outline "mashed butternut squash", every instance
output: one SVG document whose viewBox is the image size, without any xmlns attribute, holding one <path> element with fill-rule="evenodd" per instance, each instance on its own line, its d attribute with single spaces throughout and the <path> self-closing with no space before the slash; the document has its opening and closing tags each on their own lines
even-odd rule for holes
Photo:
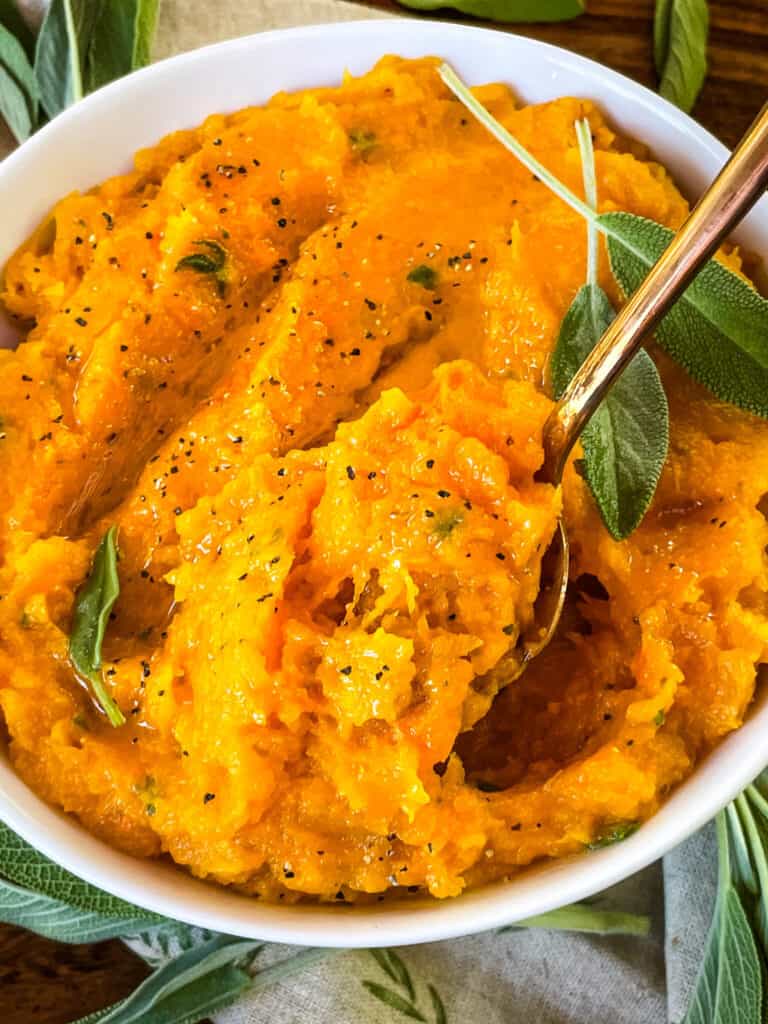
<svg viewBox="0 0 768 1024">
<path fill-rule="evenodd" d="M 17 350 L 0 352 L 0 700 L 15 768 L 34 790 L 112 844 L 143 857 L 166 853 L 196 874 L 272 898 L 364 899 L 397 887 L 447 897 L 540 858 L 571 854 L 618 826 L 644 820 L 708 749 L 742 721 L 768 650 L 766 524 L 759 505 L 768 488 L 768 434 L 758 420 L 714 400 L 656 351 L 671 406 L 672 450 L 653 505 L 637 533 L 621 544 L 610 539 L 582 479 L 570 466 L 561 492 L 535 481 L 549 400 L 547 363 L 564 313 L 585 277 L 585 234 L 582 222 L 474 123 L 440 83 L 434 61 L 389 59 L 339 88 L 276 96 L 267 106 L 212 118 L 137 155 L 134 171 L 62 200 L 5 269 L 2 302 L 25 336 Z M 555 174 L 578 192 L 580 168 L 573 123 L 587 115 L 594 133 L 600 202 L 677 226 L 688 209 L 665 170 L 616 137 L 591 103 L 574 99 L 521 107 L 505 85 L 480 88 L 481 99 Z M 103 533 L 117 525 L 121 593 L 104 641 L 104 681 L 128 721 L 114 729 L 77 678 L 67 656 L 73 604 Z M 544 553 L 562 506 L 573 545 L 572 592 L 554 644 L 501 692 L 495 667 L 531 618 Z"/>
</svg>

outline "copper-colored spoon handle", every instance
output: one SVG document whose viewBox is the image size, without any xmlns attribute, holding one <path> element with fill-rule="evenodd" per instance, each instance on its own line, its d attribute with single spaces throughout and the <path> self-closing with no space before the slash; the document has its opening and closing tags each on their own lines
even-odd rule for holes
<svg viewBox="0 0 768 1024">
<path fill-rule="evenodd" d="M 606 393 L 640 347 L 643 341 L 682 293 L 700 268 L 768 188 L 768 102 L 715 180 L 696 205 L 666 250 L 622 309 L 572 380 L 568 388 L 551 412 L 544 426 L 544 464 L 539 477 L 558 485 L 569 454 L 574 444 Z"/>
</svg>

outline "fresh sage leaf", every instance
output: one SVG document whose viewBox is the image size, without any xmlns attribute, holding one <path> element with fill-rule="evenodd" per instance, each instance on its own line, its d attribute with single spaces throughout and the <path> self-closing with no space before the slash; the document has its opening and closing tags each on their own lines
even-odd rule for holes
<svg viewBox="0 0 768 1024">
<path fill-rule="evenodd" d="M 672 357 L 719 398 L 764 417 L 768 417 L 768 376 L 765 372 L 768 344 L 768 303 L 747 282 L 715 260 L 710 260 L 657 329 L 657 339 Z M 562 183 L 488 112 L 449 66 L 443 63 L 438 72 L 445 83 L 480 123 L 563 201 L 607 236 L 612 272 L 627 296 L 634 291 L 673 237 L 670 230 L 642 217 L 623 212 L 596 215 L 591 207 Z"/>
<path fill-rule="evenodd" d="M 529 928 L 600 934 L 618 934 L 644 936 L 649 934 L 651 923 L 649 917 L 625 912 L 595 907 L 585 903 L 578 903 L 559 908 L 544 914 L 525 919 L 515 924 L 500 928 L 499 933 Z"/>
<path fill-rule="evenodd" d="M 0 64 L 15 80 L 26 95 L 33 121 L 36 117 L 39 94 L 33 68 L 21 43 L 15 35 L 0 22 Z"/>
<path fill-rule="evenodd" d="M 133 53 L 136 0 L 122 0 L 115 2 L 106 1 L 96 5 L 98 9 L 91 32 L 83 67 L 83 91 L 88 93 L 130 72 L 133 68 Z"/>
<path fill-rule="evenodd" d="M 35 71 L 40 91 L 42 106 L 49 117 L 54 117 L 68 106 L 82 98 L 84 91 L 83 75 L 94 26 L 102 4 L 89 0 L 51 0 L 37 38 L 35 57 Z"/>
<path fill-rule="evenodd" d="M 666 457 L 669 439 L 668 408 L 665 393 L 655 364 L 644 350 L 640 350 L 614 384 L 580 436 L 584 452 L 584 475 L 609 532 L 617 540 L 627 537 L 641 521 L 653 497 Z M 550 364 L 555 398 L 561 397 L 571 379 L 616 315 L 605 293 L 596 285 L 586 285 L 581 288 L 564 318 Z"/>
<path fill-rule="evenodd" d="M 692 109 L 705 79 L 707 70 L 707 47 L 709 16 L 707 0 L 657 0 L 654 19 L 654 61 L 660 81 L 659 92 L 665 98 L 687 112 Z"/>
<path fill-rule="evenodd" d="M 640 350 L 614 384 L 582 432 L 581 439 L 584 452 L 583 473 L 606 526 L 613 537 L 619 540 L 628 536 L 641 521 L 653 497 L 667 454 L 669 435 L 669 423 L 667 401 L 656 366 L 644 350 Z M 615 318 L 609 299 L 597 283 L 597 231 L 595 222 L 587 222 L 587 283 L 579 290 L 562 323 L 550 364 L 550 370 L 555 397 L 560 398 L 575 374 Z M 580 150 L 586 200 L 592 210 L 597 207 L 597 191 L 591 137 L 587 121 L 578 121 L 575 126 Z"/>
<path fill-rule="evenodd" d="M 17 142 L 21 143 L 29 137 L 33 129 L 33 123 L 28 98 L 16 80 L 1 63 L 0 65 L 0 113 Z"/>
<path fill-rule="evenodd" d="M 246 992 L 251 993 L 282 981 L 293 974 L 304 970 L 319 960 L 340 951 L 329 949 L 306 949 L 255 974 L 230 963 L 212 970 L 178 988 L 169 995 L 159 996 L 155 993 L 154 999 L 144 1011 L 144 1017 L 138 1018 L 135 1014 L 136 1007 L 127 1007 L 128 1002 L 153 982 L 158 972 L 149 977 L 130 998 L 107 1009 L 81 1019 L 74 1024 L 93 1024 L 103 1021 L 107 1024 L 133 1024 L 140 1019 L 142 1024 L 197 1024 L 200 1020 L 233 1003 Z M 178 960 L 162 969 L 168 977 Z M 260 947 L 247 956 L 252 962 Z M 130 1012 L 127 1016 L 120 1015 L 124 1012 Z"/>
<path fill-rule="evenodd" d="M 252 983 L 250 975 L 240 967 L 227 964 L 189 983 L 182 989 L 158 1001 L 138 1017 L 122 1004 L 112 1009 L 110 1013 L 98 1018 L 106 1024 L 158 1024 L 197 1024 L 238 1001 L 250 988 Z"/>
<path fill-rule="evenodd" d="M 29 61 L 34 60 L 35 39 L 34 34 L 22 14 L 16 0 L 0 0 L 0 23 L 22 46 Z"/>
<path fill-rule="evenodd" d="M 121 0 L 121 2 L 102 2 L 94 22 L 85 65 L 84 90 L 89 92 L 149 63 L 151 46 L 155 31 L 159 7 L 159 0 Z"/>
<path fill-rule="evenodd" d="M 241 994 L 251 983 L 251 976 L 237 965 L 251 960 L 261 947 L 258 942 L 225 935 L 219 935 L 184 953 L 157 970 L 124 1001 L 101 1018 L 104 1024 L 179 1024 L 183 1021 L 198 1021 L 214 1009 L 220 1009 L 222 1004 L 212 1005 L 210 1001 L 218 993 L 222 970 L 237 971 L 237 976 L 227 974 L 229 991 L 236 989 L 235 995 Z M 206 979 L 213 984 L 205 985 Z M 206 1002 L 203 1010 L 203 998 Z"/>
<path fill-rule="evenodd" d="M 132 68 L 136 69 L 146 66 L 151 60 L 151 49 L 157 25 L 160 0 L 136 0 L 135 7 L 132 59 Z"/>
<path fill-rule="evenodd" d="M 725 814 L 721 812 L 716 819 L 717 825 L 719 869 L 716 903 L 705 954 L 696 982 L 694 993 L 683 1024 L 763 1024 L 763 967 L 749 920 L 733 880 L 729 850 L 728 827 Z"/>
<path fill-rule="evenodd" d="M 0 821 L 0 875 L 14 883 L 37 894 L 47 896 L 77 909 L 101 916 L 129 920 L 133 923 L 139 918 L 143 919 L 143 927 L 149 927 L 155 924 L 169 923 L 166 919 L 149 911 L 145 911 L 82 880 L 43 855 Z"/>
<path fill-rule="evenodd" d="M 102 645 L 111 610 L 120 592 L 120 587 L 117 569 L 116 527 L 112 526 L 105 534 L 95 554 L 89 576 L 76 596 L 69 647 L 70 660 L 79 676 L 85 681 L 113 726 L 124 725 L 125 718 L 104 684 L 101 669 L 101 659 Z"/>
<path fill-rule="evenodd" d="M 93 913 L 73 907 L 68 904 L 28 890 L 4 880 L 0 880 L 0 922 L 21 927 L 53 940 L 65 943 L 80 943 L 97 942 L 127 934 L 147 926 L 147 917 L 130 918 Z"/>
<path fill-rule="evenodd" d="M 719 398 L 763 417 L 768 417 L 768 301 L 740 277 L 716 261 L 709 261 L 656 329 L 657 342 L 693 377 Z M 626 296 L 634 292 L 671 241 L 674 232 L 652 221 L 626 213 L 608 213 L 598 216 L 598 226 L 608 234 L 608 249 L 612 271 Z"/>
<path fill-rule="evenodd" d="M 552 22 L 572 19 L 584 13 L 585 7 L 585 0 L 397 0 L 402 6 L 421 11 L 430 11 L 450 7 L 461 13 L 500 22 Z"/>
</svg>

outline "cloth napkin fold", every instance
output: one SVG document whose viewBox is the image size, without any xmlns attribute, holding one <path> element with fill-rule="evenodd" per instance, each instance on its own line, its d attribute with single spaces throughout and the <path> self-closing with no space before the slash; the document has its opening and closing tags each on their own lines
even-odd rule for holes
<svg viewBox="0 0 768 1024">
<path fill-rule="evenodd" d="M 679 1024 L 683 1020 L 703 953 L 714 901 L 717 859 L 713 828 L 707 827 L 656 864 L 602 894 L 602 905 L 649 916 L 652 924 L 648 937 L 596 936 L 531 929 L 489 933 L 397 950 L 415 991 L 412 1002 L 429 1024 L 443 1024 L 438 1006 L 443 1005 L 449 1024 L 582 1024 L 586 1021 L 609 1024 Z M 255 993 L 216 1015 L 216 1024 L 294 1024 L 297 1020 L 318 1024 L 393 1024 L 407 1020 L 401 1009 L 381 1000 L 380 988 L 400 991 L 370 951 L 333 951 L 285 980 Z M 342 0 L 218 0 L 163 0 L 154 57 L 160 58 L 217 41 L 267 29 L 314 23 L 394 16 Z M 300 948 L 270 944 L 258 956 L 260 969 L 298 953 Z M 131 948 L 156 965 L 157 951 L 134 940 Z M 46 0 L 26 0 L 27 9 L 38 18 Z M 11 150 L 12 140 L 0 132 L 0 158 Z"/>
</svg>

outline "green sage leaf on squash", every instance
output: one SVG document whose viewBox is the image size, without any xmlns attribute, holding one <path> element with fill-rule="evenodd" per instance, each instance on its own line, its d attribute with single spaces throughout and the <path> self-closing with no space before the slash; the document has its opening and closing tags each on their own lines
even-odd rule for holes
<svg viewBox="0 0 768 1024">
<path fill-rule="evenodd" d="M 102 645 L 110 613 L 120 591 L 117 567 L 116 526 L 106 532 L 95 554 L 89 576 L 76 596 L 69 648 L 70 659 L 77 673 L 88 685 L 90 690 L 113 726 L 124 725 L 125 718 L 104 684 L 101 669 L 101 657 Z"/>
<path fill-rule="evenodd" d="M 500 22 L 552 22 L 572 19 L 584 13 L 585 7 L 585 0 L 397 0 L 402 6 L 421 11 L 432 11 L 449 7 L 465 14 Z"/>
<path fill-rule="evenodd" d="M 654 61 L 660 81 L 659 92 L 665 98 L 688 113 L 692 109 L 705 79 L 707 70 L 707 46 L 709 19 L 707 0 L 657 0 L 654 21 Z"/>
<path fill-rule="evenodd" d="M 419 285 L 428 290 L 435 290 L 438 278 L 437 272 L 431 267 L 425 264 L 420 264 L 412 269 L 407 276 L 408 281 Z"/>
<path fill-rule="evenodd" d="M 226 263 L 228 254 L 222 245 L 214 240 L 199 239 L 192 243 L 207 250 L 203 252 L 192 253 L 180 259 L 175 266 L 175 271 L 191 270 L 204 275 L 210 275 L 215 279 L 219 294 L 223 295 L 226 287 L 227 279 Z"/>
<path fill-rule="evenodd" d="M 609 532 L 617 541 L 626 538 L 641 521 L 654 494 L 667 454 L 669 435 L 667 400 L 656 366 L 644 350 L 640 350 L 615 383 L 583 431 L 581 439 L 584 452 L 583 473 Z M 605 293 L 596 285 L 586 285 L 581 288 L 564 318 L 550 364 L 555 397 L 561 397 L 571 379 L 616 315 Z"/>
<path fill-rule="evenodd" d="M 768 302 L 744 280 L 717 261 L 709 261 L 656 329 L 656 339 L 669 355 L 718 398 L 761 416 L 768 417 Z M 673 232 L 652 221 L 631 214 L 611 212 L 598 216 L 598 224 L 608 235 L 608 250 L 612 271 L 627 297 L 634 292 L 673 238 Z"/>
<path fill-rule="evenodd" d="M 640 350 L 614 384 L 582 432 L 581 440 L 584 452 L 582 473 L 595 499 L 606 527 L 615 539 L 623 539 L 633 531 L 642 519 L 654 494 L 667 454 L 669 435 L 669 423 L 667 401 L 656 366 L 644 350 Z M 550 370 L 555 397 L 560 398 L 575 374 L 614 319 L 615 313 L 607 296 L 597 283 L 597 232 L 595 222 L 587 225 L 587 282 L 579 291 L 564 318 L 550 363 Z M 587 121 L 578 121 L 575 126 L 580 150 L 586 200 L 592 210 L 597 206 L 597 189 L 590 130 Z"/>
<path fill-rule="evenodd" d="M 768 377 L 765 372 L 768 347 L 768 301 L 738 275 L 715 260 L 710 260 L 658 328 L 657 338 L 670 355 L 694 377 L 721 399 L 768 418 Z M 587 204 L 560 181 L 488 112 L 449 66 L 443 64 L 438 72 L 457 97 L 488 131 L 563 201 L 608 237 L 608 248 L 613 273 L 627 296 L 633 292 L 669 243 L 674 233 L 654 222 L 625 212 L 597 214 Z"/>
</svg>

